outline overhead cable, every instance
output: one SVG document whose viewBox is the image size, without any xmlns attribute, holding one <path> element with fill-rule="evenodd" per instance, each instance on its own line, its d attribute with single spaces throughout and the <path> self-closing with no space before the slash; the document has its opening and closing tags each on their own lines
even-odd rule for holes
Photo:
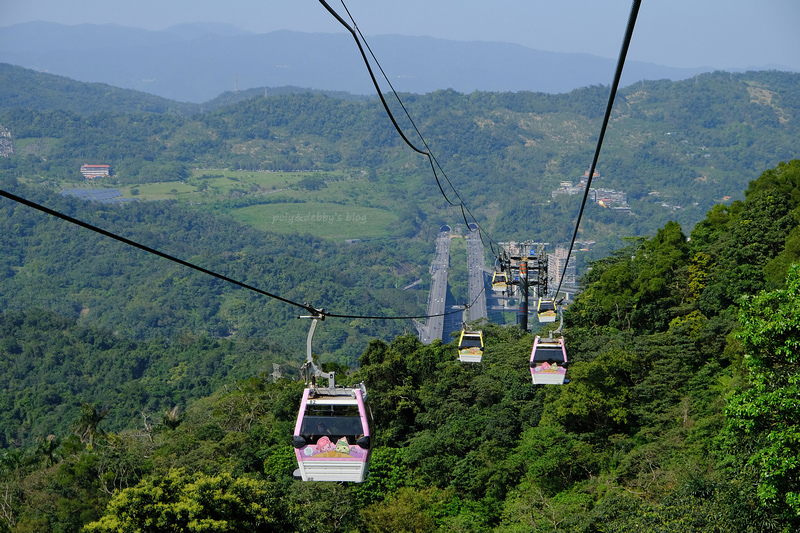
<svg viewBox="0 0 800 533">
<path fill-rule="evenodd" d="M 582 202 L 576 222 L 573 235 L 555 295 L 557 296 L 565 278 L 568 264 L 576 241 L 581 220 L 588 197 L 593 176 L 597 163 L 612 110 L 616 94 L 620 81 L 626 57 L 631 40 L 641 2 L 641 0 L 633 0 L 628 22 L 619 57 L 613 82 L 611 88 L 607 105 L 595 151 L 590 168 Z"/>
<path fill-rule="evenodd" d="M 345 21 L 325 0 L 319 0 L 326 10 L 343 25 L 355 40 L 376 91 L 393 125 L 405 143 L 415 151 L 427 157 L 431 166 L 437 185 L 446 201 L 451 205 L 461 207 L 462 215 L 466 225 L 470 225 L 467 219 L 467 212 L 481 232 L 485 233 L 482 227 L 465 203 L 447 176 L 408 112 L 404 104 L 383 70 L 379 62 L 361 33 L 348 9 L 342 0 L 342 4 L 352 22 L 352 26 Z M 361 41 L 363 41 L 390 88 L 426 149 L 420 149 L 411 142 L 400 127 L 383 95 Z M 442 175 L 458 199 L 458 203 L 451 201 L 444 191 L 435 167 L 438 167 Z"/>
<path fill-rule="evenodd" d="M 326 316 L 341 318 L 387 320 L 414 319 L 429 318 L 453 314 L 460 311 L 431 315 L 407 316 L 379 316 L 336 314 L 321 311 L 306 303 L 300 303 L 263 290 L 178 258 L 142 244 L 54 210 L 13 194 L 4 190 L 0 190 L 0 196 L 16 202 L 110 238 L 197 271 L 257 293 L 306 310 L 312 314 L 322 314 Z"/>
</svg>

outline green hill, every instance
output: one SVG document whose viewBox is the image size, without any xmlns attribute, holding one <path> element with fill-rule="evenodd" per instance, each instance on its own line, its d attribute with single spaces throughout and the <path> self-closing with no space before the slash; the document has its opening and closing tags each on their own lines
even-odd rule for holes
<svg viewBox="0 0 800 533">
<path fill-rule="evenodd" d="M 200 109 L 196 104 L 182 103 L 138 91 L 124 89 L 101 83 L 87 83 L 75 81 L 65 77 L 35 71 L 0 62 L 0 78 L 3 82 L 0 86 L 0 109 L 5 110 L 12 109 L 59 110 L 88 115 L 105 112 L 123 112 L 170 113 L 187 114 L 196 112 Z"/>
<path fill-rule="evenodd" d="M 577 301 L 568 309 L 564 334 L 571 363 L 565 386 L 531 386 L 528 364 L 533 338 L 516 329 L 483 324 L 486 347 L 481 365 L 458 363 L 455 344 L 425 346 L 408 335 L 366 344 L 356 373 L 340 372 L 340 383 L 366 382 L 374 421 L 375 442 L 370 477 L 362 484 L 306 483 L 290 479 L 294 464 L 291 434 L 303 383 L 265 376 L 264 363 L 288 358 L 276 345 L 182 337 L 176 346 L 161 348 L 161 341 L 134 343 L 42 313 L 4 313 L 1 324 L 6 382 L 4 425 L 10 445 L 32 429 L 39 435 L 34 446 L 4 451 L 2 478 L 13 497 L 7 505 L 6 530 L 77 531 L 86 523 L 89 531 L 147 530 L 148 518 L 175 525 L 192 519 L 226 520 L 227 527 L 267 527 L 291 532 L 327 528 L 336 531 L 612 531 L 792 531 L 799 526 L 796 500 L 797 450 L 797 358 L 800 276 L 797 245 L 800 159 L 766 172 L 748 188 L 746 201 L 715 207 L 687 239 L 680 226 L 671 221 L 653 236 L 594 264 Z M 115 408 L 130 419 L 111 418 Z"/>
<path fill-rule="evenodd" d="M 2 446 L 0 460 L 0 532 L 196 530 L 566 532 L 672 531 L 796 531 L 799 527 L 798 407 L 800 162 L 795 155 L 798 75 L 772 73 L 709 74 L 682 83 L 644 82 L 623 91 L 601 158 L 601 182 L 628 192 L 632 216 L 590 206 L 581 239 L 603 239 L 564 320 L 570 383 L 563 386 L 533 386 L 528 375 L 532 336 L 513 328 L 482 324 L 487 347 L 481 365 L 458 363 L 454 343 L 425 346 L 403 331 L 407 322 L 330 319 L 321 324 L 313 348 L 343 384 L 365 381 L 375 423 L 371 475 L 364 484 L 304 483 L 291 479 L 295 463 L 291 437 L 303 384 L 293 378 L 302 358 L 308 323 L 294 318 L 298 310 L 146 254 L 4 199 L 0 203 L 0 370 Z M 23 148 L 0 160 L 1 188 L 209 269 L 291 299 L 347 315 L 416 314 L 424 305 L 424 294 L 396 289 L 426 272 L 437 226 L 452 218 L 423 162 L 399 143 L 376 104 L 316 94 L 289 94 L 238 102 L 205 115 L 5 109 L 0 122 Z M 549 192 L 586 169 L 605 89 L 594 87 L 563 95 L 440 92 L 408 96 L 406 103 L 452 180 L 496 238 L 539 238 L 557 243 L 572 225 L 575 197 L 555 198 Z M 274 206 L 319 210 L 335 205 L 358 215 L 393 214 L 370 231 L 389 236 L 356 243 L 252 227 L 281 214 Z M 56 194 L 85 161 L 112 163 L 113 175 L 96 183 L 174 199 L 103 206 Z M 602 254 L 628 235 L 627 247 Z M 273 364 L 285 366 L 284 378 L 275 377 Z"/>
<path fill-rule="evenodd" d="M 0 115 L 0 125 L 9 130 L 18 148 L 14 156 L 0 160 L 3 175 L 49 183 L 61 188 L 78 180 L 81 163 L 102 161 L 112 166 L 113 177 L 98 184 L 138 189 L 148 183 L 189 182 L 197 193 L 183 198 L 188 202 L 210 204 L 231 199 L 209 187 L 204 190 L 202 176 L 219 174 L 219 169 L 276 172 L 321 172 L 322 179 L 356 179 L 359 183 L 342 192 L 336 202 L 342 205 L 385 209 L 398 215 L 409 208 L 421 210 L 432 226 L 458 218 L 443 198 L 425 160 L 402 143 L 376 99 L 355 99 L 316 93 L 286 93 L 255 96 L 197 115 L 143 112 L 144 96 L 126 92 L 132 103 L 125 109 L 74 112 L 52 93 L 31 89 L 30 97 L 42 103 L 35 108 L 6 107 Z M 584 219 L 580 239 L 602 244 L 593 259 L 599 259 L 621 244 L 618 237 L 651 235 L 670 219 L 692 228 L 713 205 L 739 198 L 753 175 L 794 157 L 794 140 L 798 135 L 798 75 L 778 72 L 714 73 L 679 82 L 641 82 L 620 91 L 593 186 L 625 193 L 631 215 L 590 204 Z M 448 179 L 496 240 L 527 238 L 551 243 L 563 242 L 571 232 L 575 197 L 550 195 L 564 180 L 576 184 L 590 163 L 607 94 L 605 87 L 589 87 L 566 94 L 437 92 L 424 95 L 401 95 L 414 121 L 446 171 Z M 334 191 L 307 190 L 308 196 L 254 188 L 234 191 L 250 203 L 284 201 L 320 202 L 320 195 Z M 66 79 L 53 78 L 48 81 L 67 95 L 74 93 Z M 81 99 L 81 110 L 91 109 L 97 95 L 90 93 Z M 15 78 L 6 73 L 5 86 L 14 85 Z"/>
</svg>

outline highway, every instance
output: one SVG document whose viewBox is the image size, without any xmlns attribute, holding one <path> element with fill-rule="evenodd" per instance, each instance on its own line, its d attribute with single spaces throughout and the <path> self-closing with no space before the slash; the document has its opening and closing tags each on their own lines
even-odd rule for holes
<svg viewBox="0 0 800 533">
<path fill-rule="evenodd" d="M 469 231 L 467 235 L 467 262 L 469 277 L 468 285 L 469 287 L 469 302 L 471 306 L 468 311 L 468 320 L 472 322 L 480 319 L 487 318 L 486 285 L 487 285 L 485 262 L 482 245 L 478 231 Z"/>
<path fill-rule="evenodd" d="M 431 266 L 431 287 L 428 298 L 427 315 L 441 315 L 445 313 L 448 281 L 448 271 L 450 259 L 450 232 L 441 232 L 437 235 L 435 256 Z M 426 324 L 415 322 L 421 341 L 425 344 L 430 344 L 437 339 L 449 342 L 449 331 L 447 331 L 448 337 L 444 338 L 445 329 L 451 328 L 445 325 L 445 316 L 433 316 L 428 318 Z"/>
<path fill-rule="evenodd" d="M 427 315 L 431 316 L 425 324 L 418 321 L 414 321 L 419 337 L 424 344 L 430 344 L 438 338 L 445 343 L 451 342 L 451 333 L 460 331 L 463 319 L 472 322 L 492 316 L 492 322 L 505 323 L 506 318 L 505 313 L 516 311 L 519 304 L 519 295 L 513 297 L 507 293 L 493 292 L 491 288 L 490 270 L 486 268 L 482 244 L 479 234 L 475 227 L 466 234 L 469 302 L 471 306 L 467 313 L 452 312 L 460 308 L 452 299 L 448 300 L 448 272 L 450 264 L 450 231 L 444 231 L 437 234 L 435 256 L 430 268 L 431 284 L 427 307 Z M 564 305 L 568 303 L 575 289 L 562 287 L 558 298 L 566 297 Z M 535 297 L 531 301 L 534 319 L 536 302 Z M 510 243 L 509 249 L 519 253 L 515 247 L 516 243 Z M 445 313 L 452 313 L 445 316 L 441 316 Z M 531 245 L 526 246 L 532 250 Z"/>
</svg>

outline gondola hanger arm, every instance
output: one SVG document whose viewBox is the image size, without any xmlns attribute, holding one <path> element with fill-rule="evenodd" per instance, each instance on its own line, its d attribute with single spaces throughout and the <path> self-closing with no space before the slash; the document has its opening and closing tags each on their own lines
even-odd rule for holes
<svg viewBox="0 0 800 533">
<path fill-rule="evenodd" d="M 312 321 L 307 338 L 307 356 L 305 364 L 300 368 L 302 373 L 307 382 L 310 381 L 316 386 L 316 378 L 320 377 L 328 380 L 328 389 L 335 389 L 335 372 L 324 372 L 313 362 L 312 344 L 314 333 L 318 322 L 325 319 L 325 313 L 324 309 L 319 309 L 309 306 L 308 309 L 313 309 L 312 314 L 298 316 L 298 318 L 303 318 L 312 319 Z"/>
</svg>

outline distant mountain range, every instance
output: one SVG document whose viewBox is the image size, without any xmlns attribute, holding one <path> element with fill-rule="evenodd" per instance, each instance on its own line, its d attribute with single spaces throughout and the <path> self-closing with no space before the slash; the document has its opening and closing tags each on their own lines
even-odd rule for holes
<svg viewBox="0 0 800 533">
<path fill-rule="evenodd" d="M 141 91 L 181 102 L 203 103 L 225 92 L 262 87 L 293 86 L 358 94 L 374 94 L 374 90 L 352 37 L 346 34 L 307 33 L 280 31 L 264 34 L 253 34 L 230 26 L 215 24 L 187 24 L 159 31 L 151 31 L 115 25 L 63 25 L 41 21 L 0 27 L 0 61 L 85 82 L 98 82 Z M 397 91 L 422 94 L 441 89 L 452 89 L 464 93 L 476 91 L 511 92 L 524 91 L 560 93 L 586 86 L 611 83 L 616 60 L 585 54 L 545 52 L 514 44 L 493 42 L 467 42 L 421 37 L 384 35 L 368 37 L 369 44 Z M 715 68 L 680 69 L 629 60 L 625 67 L 622 85 L 629 85 L 643 79 L 686 79 Z"/>
</svg>

